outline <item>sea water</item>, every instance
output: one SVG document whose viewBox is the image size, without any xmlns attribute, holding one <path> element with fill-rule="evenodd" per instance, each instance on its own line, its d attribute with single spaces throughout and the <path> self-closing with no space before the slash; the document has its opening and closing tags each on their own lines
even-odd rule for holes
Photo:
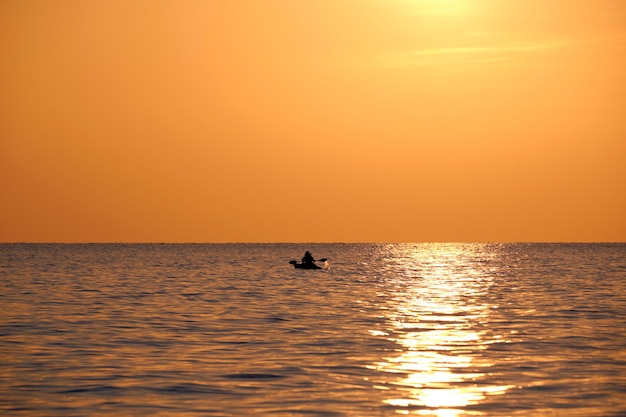
<svg viewBox="0 0 626 417">
<path fill-rule="evenodd" d="M 622 416 L 626 415 L 626 244 L 41 244 L 1 244 L 0 249 L 0 414 L 4 416 L 226 416 L 249 415 L 272 416 Z M 329 259 L 330 270 L 298 270 L 287 262 L 301 258 L 305 250 Z"/>
</svg>

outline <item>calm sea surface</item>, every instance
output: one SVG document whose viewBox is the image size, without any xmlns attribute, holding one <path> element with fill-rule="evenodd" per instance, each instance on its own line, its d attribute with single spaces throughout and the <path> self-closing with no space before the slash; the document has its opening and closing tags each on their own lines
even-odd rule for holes
<svg viewBox="0 0 626 417">
<path fill-rule="evenodd" d="M 87 245 L 1 244 L 0 249 L 0 415 L 7 416 L 223 416 L 246 415 L 285 416 L 626 416 L 626 244 L 182 244 L 91 244 Z M 288 261 L 301 258 L 305 250 L 329 259 L 330 270 L 295 270 Z"/>
</svg>

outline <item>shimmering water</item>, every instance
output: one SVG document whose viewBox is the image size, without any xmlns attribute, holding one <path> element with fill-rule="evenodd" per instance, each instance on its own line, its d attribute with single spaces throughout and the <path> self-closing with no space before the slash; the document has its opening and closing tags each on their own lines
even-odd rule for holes
<svg viewBox="0 0 626 417">
<path fill-rule="evenodd" d="M 202 415 L 355 416 L 418 415 L 423 416 L 626 416 L 626 244 L 351 244 L 115 245 L 24 245 L 0 244 L 0 414 L 4 416 L 72 416 L 103 415 L 198 416 Z M 300 258 L 307 248 L 317 257 L 329 257 L 331 270 L 295 270 L 287 261 Z"/>
</svg>

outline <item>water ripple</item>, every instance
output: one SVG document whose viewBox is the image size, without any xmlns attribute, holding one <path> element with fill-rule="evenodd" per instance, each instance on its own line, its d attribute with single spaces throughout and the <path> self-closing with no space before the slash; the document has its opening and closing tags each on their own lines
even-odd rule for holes
<svg viewBox="0 0 626 417">
<path fill-rule="evenodd" d="M 626 245 L 368 244 L 275 245 L 0 245 L 0 413 L 10 416 L 157 415 L 377 416 L 386 415 L 457 416 L 605 416 L 626 414 Z M 331 259 L 332 267 L 329 271 L 297 271 L 286 262 L 306 250 Z"/>
</svg>

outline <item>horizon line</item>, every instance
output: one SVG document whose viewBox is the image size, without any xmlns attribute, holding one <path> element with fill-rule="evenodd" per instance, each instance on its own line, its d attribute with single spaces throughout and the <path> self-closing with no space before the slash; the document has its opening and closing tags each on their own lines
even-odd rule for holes
<svg viewBox="0 0 626 417">
<path fill-rule="evenodd" d="M 308 244 L 626 244 L 626 241 L 609 240 L 603 241 L 541 241 L 536 241 L 334 241 L 330 242 L 314 241 L 252 241 L 196 242 L 192 241 L 186 242 L 150 241 L 74 241 L 68 242 L 56 241 L 24 241 L 0 242 L 0 245 L 32 245 L 41 244 L 74 245 L 83 244 L 87 245 L 96 244 L 126 244 L 130 245 L 135 244 L 172 245 L 189 245 L 193 244 L 202 245 L 254 244 L 299 244 L 303 245 Z"/>
</svg>

